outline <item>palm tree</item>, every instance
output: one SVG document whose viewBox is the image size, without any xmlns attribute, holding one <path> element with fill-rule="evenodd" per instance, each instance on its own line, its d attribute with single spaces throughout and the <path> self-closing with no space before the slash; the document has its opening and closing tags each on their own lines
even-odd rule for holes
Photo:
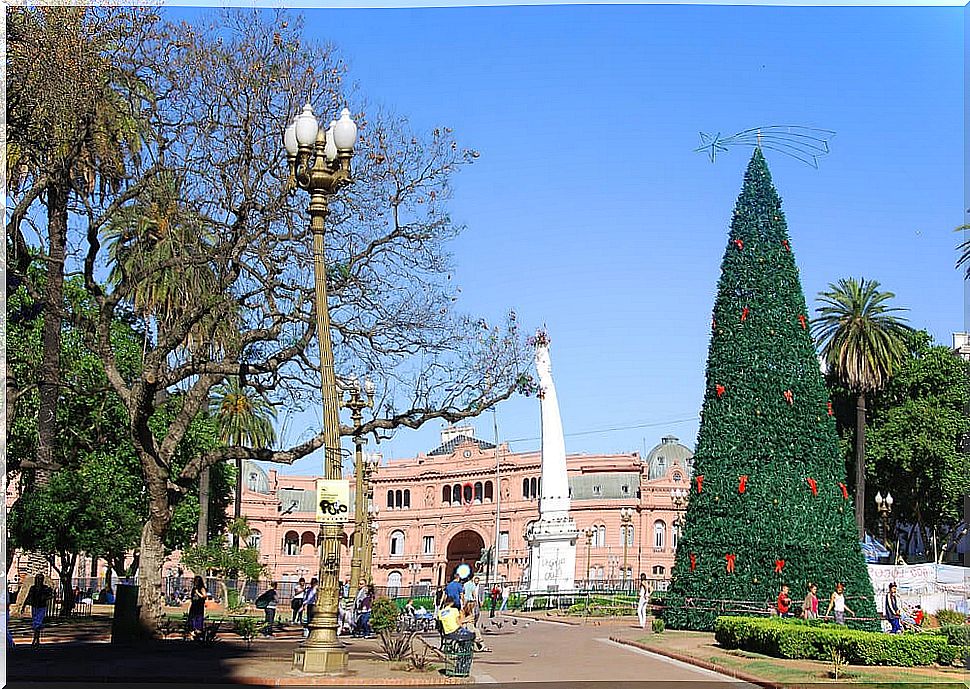
<svg viewBox="0 0 970 689">
<path fill-rule="evenodd" d="M 275 406 L 261 394 L 249 387 L 239 377 L 230 380 L 214 389 L 209 406 L 210 413 L 217 421 L 220 431 L 220 439 L 225 445 L 259 448 L 269 447 L 276 441 L 276 435 L 274 425 L 276 414 Z M 241 519 L 242 473 L 242 459 L 236 459 L 236 479 L 234 509 L 235 520 Z M 234 539 L 238 545 L 238 534 L 233 534 Z"/>
<path fill-rule="evenodd" d="M 960 252 L 960 256 L 957 261 L 956 266 L 958 268 L 962 266 L 967 265 L 965 278 L 970 279 L 970 237 L 959 244 L 957 248 Z M 954 232 L 965 232 L 970 230 L 970 224 L 966 224 L 955 228 Z"/>
<path fill-rule="evenodd" d="M 907 309 L 890 306 L 887 302 L 896 296 L 891 292 L 880 292 L 877 280 L 844 278 L 836 285 L 830 283 L 829 290 L 819 293 L 819 300 L 823 305 L 816 310 L 819 316 L 812 321 L 813 333 L 828 368 L 857 398 L 856 429 L 856 478 L 855 513 L 860 539 L 864 538 L 866 396 L 883 389 L 906 355 L 906 336 L 911 329 L 896 314 Z"/>
</svg>

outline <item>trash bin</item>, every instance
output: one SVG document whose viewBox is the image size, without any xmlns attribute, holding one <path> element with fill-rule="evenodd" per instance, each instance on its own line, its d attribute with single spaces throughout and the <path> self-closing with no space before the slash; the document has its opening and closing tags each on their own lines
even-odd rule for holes
<svg viewBox="0 0 970 689">
<path fill-rule="evenodd" d="M 139 633 L 139 607 L 137 603 L 139 586 L 130 584 L 118 584 L 115 599 L 112 623 L 111 643 L 122 643 L 134 641 Z"/>
<path fill-rule="evenodd" d="M 444 671 L 445 675 L 453 677 L 469 677 L 474 654 L 474 638 L 466 640 L 448 639 L 443 639 L 442 649 L 446 657 L 446 661 Z"/>
</svg>

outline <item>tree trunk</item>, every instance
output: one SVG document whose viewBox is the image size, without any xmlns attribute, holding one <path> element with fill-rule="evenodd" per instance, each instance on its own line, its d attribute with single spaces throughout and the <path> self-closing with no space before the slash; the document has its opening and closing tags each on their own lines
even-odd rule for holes
<svg viewBox="0 0 970 689">
<path fill-rule="evenodd" d="M 39 406 L 37 423 L 38 433 L 37 453 L 35 466 L 51 472 L 56 466 L 54 453 L 57 427 L 57 410 L 61 375 L 60 363 L 64 273 L 67 233 L 69 183 L 56 180 L 47 185 L 47 202 L 49 249 L 44 293 L 45 297 L 41 360 L 38 375 Z M 42 486 L 41 478 L 39 474 L 35 480 Z"/>
<path fill-rule="evenodd" d="M 197 537 L 197 545 L 202 546 L 207 545 L 208 521 L 208 513 L 210 485 L 210 468 L 206 467 L 200 471 L 199 482 L 199 504 L 200 510 Z"/>
<path fill-rule="evenodd" d="M 62 593 L 61 606 L 59 613 L 60 617 L 69 617 L 73 610 L 75 603 L 75 599 L 73 589 L 73 577 L 77 560 L 77 555 L 73 554 L 67 558 L 61 557 L 61 567 L 59 573 L 60 585 Z"/>
<path fill-rule="evenodd" d="M 858 533 L 860 541 L 865 538 L 865 524 L 864 520 L 865 504 L 865 487 L 866 475 L 865 452 L 866 414 L 866 402 L 865 393 L 859 393 L 857 400 L 856 419 L 856 445 L 855 449 L 856 463 L 855 510 Z"/>
<path fill-rule="evenodd" d="M 48 558 L 40 552 L 28 551 L 23 554 L 21 561 L 26 563 L 26 568 L 18 572 L 20 585 L 16 602 L 17 607 L 23 604 L 30 587 L 34 582 L 36 574 L 42 574 L 49 579 L 51 567 Z M 50 471 L 43 467 L 37 467 L 34 471 L 34 477 L 35 485 L 46 485 L 50 479 Z"/>
<path fill-rule="evenodd" d="M 162 535 L 168 527 L 168 523 L 155 517 L 151 517 L 143 528 L 140 549 L 140 570 L 138 600 L 140 622 L 145 636 L 156 637 L 164 614 L 163 609 L 164 599 L 163 592 L 162 567 L 165 556 Z"/>
</svg>

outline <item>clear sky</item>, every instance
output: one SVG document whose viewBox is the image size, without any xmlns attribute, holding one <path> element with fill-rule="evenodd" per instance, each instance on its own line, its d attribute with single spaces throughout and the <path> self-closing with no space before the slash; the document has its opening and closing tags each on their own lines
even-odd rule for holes
<svg viewBox="0 0 970 689">
<path fill-rule="evenodd" d="M 525 327 L 545 324 L 552 339 L 552 362 L 569 452 L 623 452 L 648 449 L 670 433 L 692 448 L 698 428 L 712 307 L 729 221 L 751 148 L 734 149 L 712 162 L 696 149 L 700 131 L 727 135 L 753 127 L 782 124 L 818 127 L 837 131 L 817 170 L 777 153 L 765 152 L 784 206 L 809 308 L 828 283 L 849 276 L 877 279 L 907 308 L 910 323 L 949 345 L 952 332 L 964 329 L 964 284 L 954 265 L 959 237 L 951 229 L 965 222 L 963 190 L 964 102 L 964 10 L 960 8 L 825 8 L 706 6 L 571 6 L 304 10 L 310 34 L 338 45 L 360 90 L 371 101 L 408 116 L 414 128 L 452 127 L 461 144 L 481 151 L 481 159 L 456 177 L 452 216 L 468 229 L 453 245 L 463 310 L 497 321 L 512 307 Z M 535 398 L 518 398 L 498 406 L 499 435 L 517 451 L 539 448 L 539 409 Z M 418 431 L 403 431 L 379 448 L 389 457 L 408 457 L 438 445 L 439 423 Z M 321 460 L 314 455 L 284 471 L 318 474 Z M 493 439 L 491 413 L 474 422 L 480 438 Z M 290 435 L 319 422 L 318 414 L 289 422 Z"/>
</svg>

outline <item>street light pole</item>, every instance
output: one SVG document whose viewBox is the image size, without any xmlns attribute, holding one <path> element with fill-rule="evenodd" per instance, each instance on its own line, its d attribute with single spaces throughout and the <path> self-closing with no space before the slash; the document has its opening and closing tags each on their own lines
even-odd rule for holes
<svg viewBox="0 0 970 689">
<path fill-rule="evenodd" d="M 374 384 L 370 379 L 365 380 L 363 388 L 364 396 L 361 395 L 362 390 L 359 380 L 354 379 L 349 382 L 347 390 L 349 396 L 347 400 L 343 401 L 341 407 L 351 410 L 351 417 L 355 430 L 354 436 L 355 452 L 355 492 L 354 539 L 351 562 L 351 587 L 357 586 L 360 579 L 363 549 L 363 534 L 367 527 L 367 518 L 363 446 L 366 441 L 359 433 L 363 420 L 362 409 L 373 407 L 375 388 Z"/>
<path fill-rule="evenodd" d="M 888 522 L 894 500 L 891 494 L 887 491 L 886 497 L 882 496 L 880 491 L 876 493 L 875 500 L 882 524 L 883 542 L 887 550 L 890 550 L 890 545 L 888 537 Z"/>
<path fill-rule="evenodd" d="M 310 228 L 313 236 L 314 281 L 316 305 L 316 326 L 320 356 L 321 386 L 323 413 L 324 479 L 339 481 L 342 477 L 338 398 L 328 308 L 324 236 L 329 199 L 340 188 L 350 182 L 350 164 L 357 135 L 357 128 L 346 108 L 342 111 L 340 121 L 332 121 L 328 130 L 320 128 L 309 102 L 284 132 L 283 141 L 288 157 L 291 184 L 309 193 Z M 347 654 L 337 637 L 340 544 L 344 526 L 336 522 L 326 521 L 321 525 L 322 543 L 320 559 L 317 611 L 309 625 L 309 637 L 296 649 L 293 666 L 305 672 L 341 673 L 347 670 Z"/>
<path fill-rule="evenodd" d="M 497 580 L 499 576 L 500 520 L 501 498 L 501 485 L 499 443 L 497 416 L 497 406 L 492 406 L 493 416 L 494 436 L 495 440 L 494 447 L 496 466 L 495 470 L 496 476 L 494 496 L 496 510 L 494 534 L 494 542 L 495 546 L 493 556 L 493 565 L 491 569 Z M 487 587 L 491 588 L 491 583 L 487 581 Z"/>
<path fill-rule="evenodd" d="M 624 584 L 624 590 L 626 589 L 628 560 L 628 545 L 631 540 L 630 535 L 630 529 L 632 528 L 633 508 L 625 507 L 621 509 L 621 521 L 622 525 L 621 532 L 623 540 L 623 562 L 622 577 Z"/>
</svg>

